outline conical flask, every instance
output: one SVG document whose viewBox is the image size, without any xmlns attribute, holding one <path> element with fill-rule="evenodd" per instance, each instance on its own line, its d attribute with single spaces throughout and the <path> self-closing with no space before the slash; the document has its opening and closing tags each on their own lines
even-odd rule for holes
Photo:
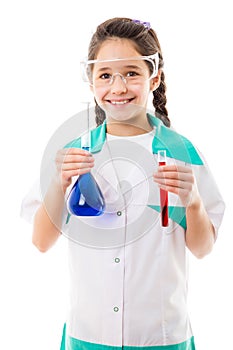
<svg viewBox="0 0 233 350">
<path fill-rule="evenodd" d="M 104 198 L 100 189 L 93 175 L 90 172 L 79 176 L 72 188 L 68 196 L 67 201 L 67 208 L 69 213 L 78 216 L 98 216 L 103 214 L 105 207 L 105 203 Z M 81 138 L 81 147 L 84 149 L 89 151 L 90 147 L 89 136 L 89 132 Z"/>
</svg>

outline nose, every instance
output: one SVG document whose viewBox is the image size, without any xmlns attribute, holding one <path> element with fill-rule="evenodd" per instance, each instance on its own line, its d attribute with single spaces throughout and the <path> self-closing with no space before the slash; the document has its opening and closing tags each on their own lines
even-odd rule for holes
<svg viewBox="0 0 233 350">
<path fill-rule="evenodd" d="M 117 94 L 125 93 L 127 90 L 126 85 L 126 81 L 125 77 L 121 74 L 119 73 L 115 73 L 112 77 L 110 82 L 111 88 L 111 92 Z"/>
</svg>

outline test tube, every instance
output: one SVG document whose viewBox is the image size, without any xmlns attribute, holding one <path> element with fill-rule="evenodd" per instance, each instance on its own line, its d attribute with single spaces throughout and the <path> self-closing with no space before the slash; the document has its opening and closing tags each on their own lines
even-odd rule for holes
<svg viewBox="0 0 233 350">
<path fill-rule="evenodd" d="M 166 190 L 162 189 L 160 189 L 160 201 L 161 219 L 161 223 L 163 227 L 167 227 L 168 225 L 168 193 Z M 166 150 L 159 150 L 158 153 L 158 164 L 159 166 L 163 166 L 166 165 L 167 161 L 166 156 Z"/>
</svg>

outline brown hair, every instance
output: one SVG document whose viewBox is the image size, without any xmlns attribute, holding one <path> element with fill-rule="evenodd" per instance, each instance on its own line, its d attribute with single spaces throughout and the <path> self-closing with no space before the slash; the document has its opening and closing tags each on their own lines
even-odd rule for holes
<svg viewBox="0 0 233 350">
<path fill-rule="evenodd" d="M 88 53 L 88 59 L 91 60 L 96 59 L 99 50 L 103 42 L 108 39 L 114 37 L 129 39 L 133 41 L 139 53 L 144 56 L 153 54 L 157 52 L 159 53 L 159 70 L 164 65 L 161 48 L 156 34 L 154 30 L 142 24 L 135 23 L 132 19 L 116 17 L 108 20 L 98 26 L 90 41 Z M 155 116 L 162 120 L 162 121 L 166 126 L 170 127 L 170 121 L 168 117 L 168 113 L 166 107 L 166 89 L 164 72 L 162 70 L 161 75 L 161 81 L 159 86 L 153 93 L 153 105 L 155 109 Z M 105 113 L 96 102 L 95 113 L 96 111 L 96 120 L 97 126 L 103 123 L 106 117 Z"/>
</svg>

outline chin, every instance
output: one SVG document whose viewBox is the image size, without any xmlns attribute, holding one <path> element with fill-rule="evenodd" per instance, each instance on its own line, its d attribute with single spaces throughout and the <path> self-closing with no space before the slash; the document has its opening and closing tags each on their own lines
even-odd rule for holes
<svg viewBox="0 0 233 350">
<path fill-rule="evenodd" d="M 126 106 L 108 106 L 100 107 L 105 111 L 107 118 L 114 119 L 114 120 L 123 122 L 124 121 L 128 121 L 138 117 L 141 113 L 143 111 L 145 111 L 145 108 L 134 104 L 130 104 Z"/>
</svg>

